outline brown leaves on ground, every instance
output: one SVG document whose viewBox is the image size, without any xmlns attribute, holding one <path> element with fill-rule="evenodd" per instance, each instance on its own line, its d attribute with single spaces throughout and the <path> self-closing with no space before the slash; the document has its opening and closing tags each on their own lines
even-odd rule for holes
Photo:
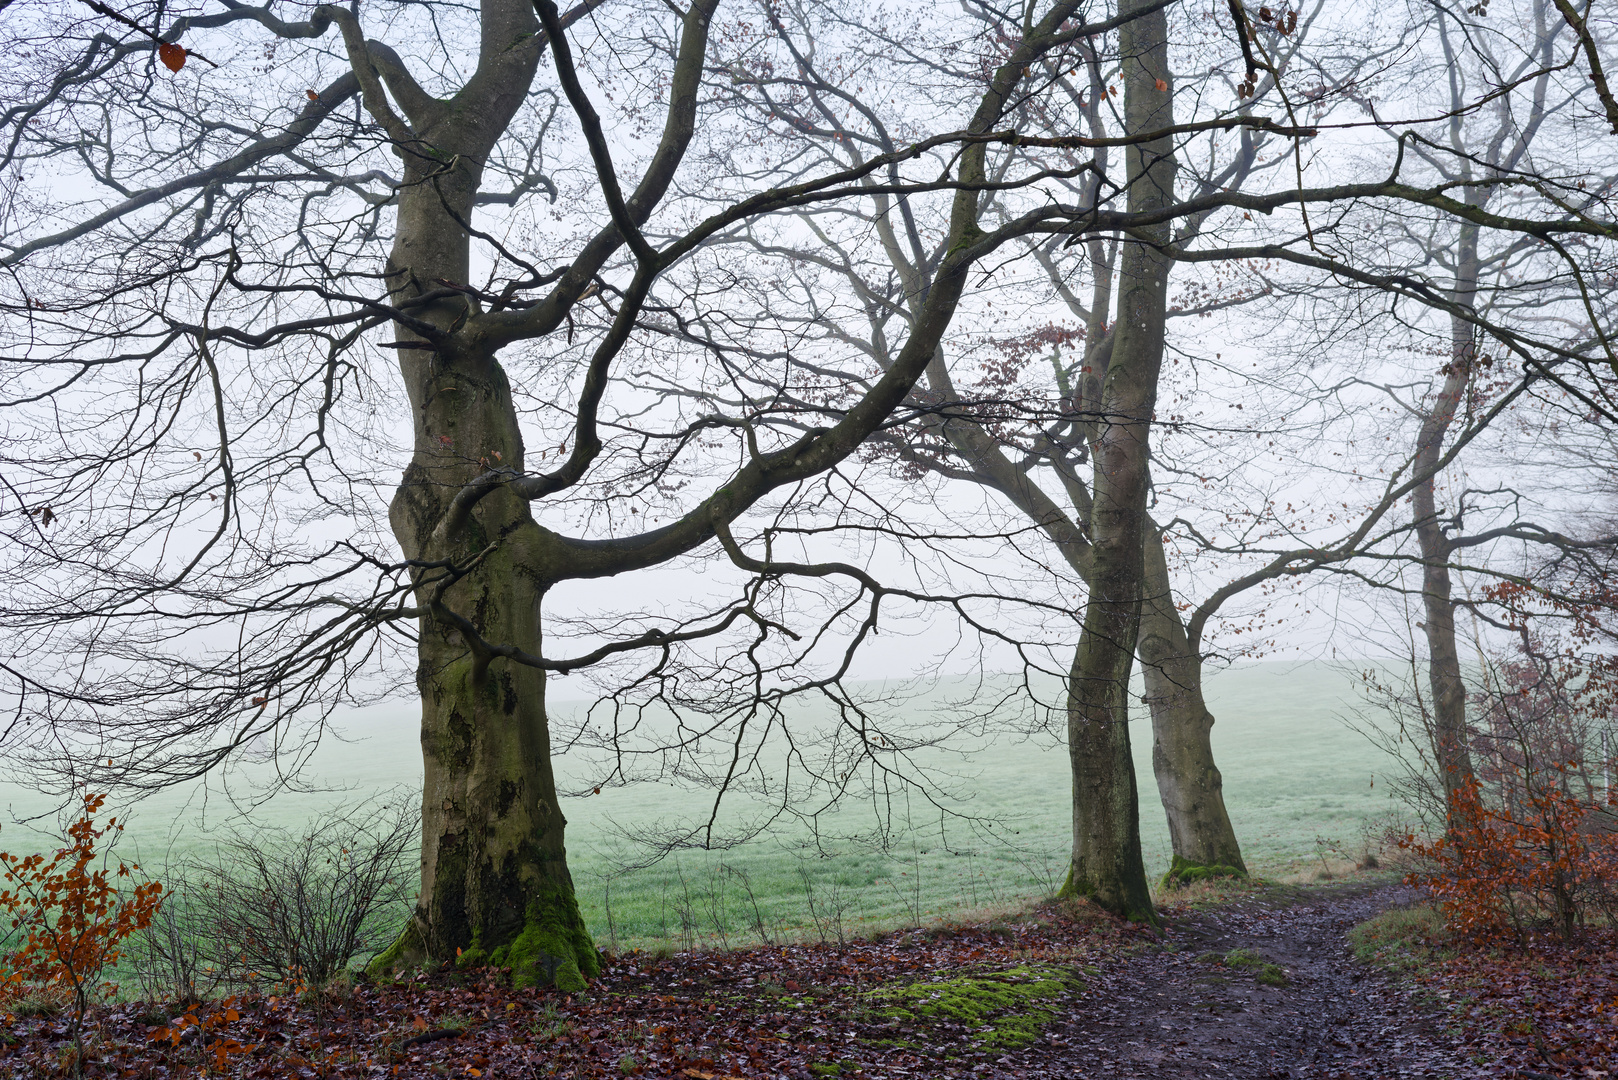
<svg viewBox="0 0 1618 1080">
<path fill-rule="evenodd" d="M 1546 937 L 1520 949 L 1474 949 L 1432 964 L 1419 980 L 1428 991 L 1448 1005 L 1465 1041 L 1504 1075 L 1545 1075 L 1587 1077 L 1594 1080 L 1618 1075 L 1618 930 L 1591 930 L 1570 944 Z"/>
<path fill-rule="evenodd" d="M 612 957 L 585 994 L 510 989 L 499 972 L 438 972 L 405 982 L 337 987 L 322 993 L 250 995 L 214 1009 L 160 1011 L 135 1002 L 98 1013 L 85 1074 L 141 1080 L 219 1076 L 242 1078 L 537 1077 L 732 1080 L 772 1077 L 960 1078 L 1137 1075 L 1127 1065 L 1152 1057 L 1159 1077 L 1208 1076 L 1197 1063 L 1223 1060 L 1227 1077 L 1430 1075 L 1411 1061 L 1472 1061 L 1478 1076 L 1605 1078 L 1618 1058 L 1618 935 L 1604 931 L 1575 946 L 1545 943 L 1519 956 L 1480 950 L 1428 967 L 1417 983 L 1393 983 L 1380 970 L 1348 959 L 1342 931 L 1389 901 L 1360 891 L 1346 901 L 1310 896 L 1172 914 L 1166 939 L 1099 917 L 1074 918 L 1057 906 L 996 925 L 897 933 L 844 945 L 793 945 L 658 957 L 636 952 Z M 989 1047 L 982 1029 L 941 1016 L 910 1022 L 884 1015 L 876 988 L 1029 966 L 1056 965 L 1082 971 L 1082 988 L 1051 1003 L 1058 1013 L 1039 1044 L 1010 1054 Z M 12 1019 L 0 1044 L 0 1078 L 53 1076 L 67 1040 L 66 1025 L 54 1019 Z M 1286 987 L 1250 986 L 1248 973 L 1205 962 L 1203 952 L 1250 940 L 1277 951 L 1296 976 Z M 1305 1048 L 1266 1047 L 1265 1009 Z M 1216 1012 L 1192 1015 L 1212 979 L 1225 999 Z M 1252 1044 L 1240 1054 L 1220 1048 L 1232 1038 Z M 1412 996 L 1447 1005 L 1448 1011 L 1412 1004 Z M 1365 1042 L 1369 1056 L 1342 1047 Z"/>
<path fill-rule="evenodd" d="M 639 1076 L 703 1080 L 766 1077 L 965 1075 L 993 1056 L 977 1050 L 973 1030 L 943 1021 L 929 1028 L 927 1046 L 910 1046 L 866 1001 L 877 985 L 1041 963 L 1088 964 L 1139 938 L 1142 932 L 1101 919 L 1073 920 L 1054 908 L 1004 926 L 906 932 L 844 945 L 793 945 L 657 958 L 639 952 L 612 957 L 585 995 L 510 989 L 500 974 L 443 972 L 396 984 L 360 984 L 342 993 L 245 996 L 234 1001 L 232 1023 L 180 1023 L 180 1031 L 146 1004 L 128 1004 L 102 1012 L 86 1075 L 140 1079 L 224 1075 L 247 1078 L 424 1076 L 617 1078 Z M 65 1030 L 53 1020 L 13 1020 L 10 1042 L 0 1046 L 0 1077 L 36 1077 L 55 1059 Z"/>
</svg>

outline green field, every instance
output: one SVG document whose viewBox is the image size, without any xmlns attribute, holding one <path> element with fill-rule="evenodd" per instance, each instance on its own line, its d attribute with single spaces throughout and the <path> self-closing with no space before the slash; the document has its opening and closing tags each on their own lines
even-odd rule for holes
<svg viewBox="0 0 1618 1080">
<path fill-rule="evenodd" d="M 839 936 L 1047 895 L 1064 875 L 1070 821 L 1067 757 L 1057 744 L 1001 741 L 958 765 L 954 809 L 993 825 L 977 829 L 929 809 L 883 851 L 844 843 L 812 844 L 803 825 L 722 853 L 686 852 L 640 871 L 620 869 L 636 853 L 621 834 L 650 823 L 702 813 L 704 796 L 672 787 L 634 786 L 566 802 L 570 861 L 586 918 L 602 946 L 620 948 L 751 942 L 761 936 Z M 1366 825 L 1398 810 L 1380 776 L 1393 765 L 1342 720 L 1359 705 L 1349 674 L 1323 663 L 1245 665 L 1212 675 L 1206 690 L 1215 717 L 1214 748 L 1224 776 L 1227 802 L 1251 870 L 1274 877 L 1308 871 L 1332 847 L 1351 853 L 1363 849 Z M 412 709 L 398 705 L 347 717 L 347 742 L 329 742 L 316 753 L 310 776 L 319 785 L 348 790 L 280 795 L 254 812 L 255 822 L 294 826 L 328 802 L 418 784 L 421 770 Z M 207 846 L 211 828 L 231 822 L 233 807 L 218 793 L 196 789 L 154 796 L 133 808 L 124 844 L 150 867 Z M 1150 873 L 1160 874 L 1169 861 L 1167 833 L 1150 768 L 1150 728 L 1142 711 L 1132 730 L 1141 792 L 1143 845 Z M 866 828 L 873 813 L 868 805 L 845 807 L 822 831 L 854 834 Z M 0 793 L 13 821 L 42 807 L 38 794 L 13 787 Z M 0 837 L 0 848 L 16 851 L 40 847 L 39 834 L 13 822 Z"/>
</svg>

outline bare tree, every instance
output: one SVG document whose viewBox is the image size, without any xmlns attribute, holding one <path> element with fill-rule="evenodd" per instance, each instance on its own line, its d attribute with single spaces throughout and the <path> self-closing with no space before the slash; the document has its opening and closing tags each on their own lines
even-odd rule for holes
<svg viewBox="0 0 1618 1080">
<path fill-rule="evenodd" d="M 1013 361 L 995 366 L 958 336 L 929 366 L 914 425 L 888 427 L 879 437 L 906 465 L 992 488 L 1041 530 L 1082 582 L 1092 574 L 1092 489 L 1078 472 L 1102 434 L 1119 422 L 1100 402 L 1116 341 L 1111 330 L 1116 246 L 1098 229 L 1084 243 L 1095 295 L 1087 306 L 1071 288 L 1067 238 L 1030 244 L 1029 252 L 1083 329 L 1050 324 L 998 335 L 1009 351 L 1051 347 L 1058 386 L 1033 392 L 1005 387 Z M 1307 547 L 1222 546 L 1221 556 L 1265 559 L 1253 572 L 1237 573 L 1184 619 L 1174 603 L 1160 530 L 1149 515 L 1140 631 L 1155 734 L 1154 759 L 1178 858 L 1192 865 L 1240 865 L 1240 853 L 1224 810 L 1208 738 L 1211 720 L 1200 693 L 1202 631 L 1232 599 L 1260 587 L 1325 569 L 1348 570 L 1360 556 L 1377 553 L 1409 530 L 1389 517 L 1417 489 L 1411 485 L 1454 457 L 1434 455 L 1392 462 L 1385 474 L 1394 478 L 1335 536 L 1310 537 Z M 739 245 L 764 257 L 756 303 L 774 319 L 793 318 L 803 334 L 883 371 L 891 327 L 907 323 L 941 251 L 923 208 L 902 198 L 856 219 L 880 239 L 880 259 L 863 264 L 841 240 L 828 250 L 746 231 L 717 239 L 732 260 Z M 790 71 L 730 64 L 743 106 L 787 123 L 769 134 L 809 160 L 824 152 L 857 163 L 865 146 L 885 150 L 887 86 L 860 97 L 843 85 L 861 68 L 803 29 L 806 45 L 792 52 Z M 1357 109 L 1376 65 L 1408 48 L 1408 38 L 1359 48 L 1343 67 L 1320 63 L 1299 48 L 1319 6 L 1303 18 L 1287 10 L 1240 24 L 1235 50 L 1237 111 L 1247 116 L 1266 95 L 1295 115 L 1299 90 L 1316 120 L 1335 108 Z M 1176 156 L 1217 161 L 1176 192 L 1174 245 L 1195 261 L 1219 260 L 1233 226 L 1201 208 L 1202 201 L 1251 182 L 1256 194 L 1303 168 L 1286 138 L 1242 127 L 1239 145 L 1221 160 L 1215 131 L 1208 154 Z M 1064 88 L 1060 113 L 1048 98 L 1028 107 L 1049 131 L 1076 125 L 1101 135 L 1102 102 L 1113 101 L 1097 60 L 1111 52 L 1091 51 L 1084 67 L 1090 85 L 1067 83 L 1059 69 L 1045 73 Z M 1410 267 L 1365 261 L 1357 284 L 1421 304 L 1453 302 Z M 1074 203 L 1101 210 L 1144 180 L 1109 182 L 1106 158 L 1097 153 L 1094 170 L 1067 185 Z M 1110 792 L 1097 778 L 1123 767 L 1114 745 L 1109 771 L 1092 762 L 1079 770 L 1080 831 L 1107 817 Z M 1363 293 L 1314 276 L 1297 281 L 1269 277 L 1280 289 L 1339 296 L 1346 311 L 1364 304 Z M 1529 376 L 1508 388 L 1497 408 L 1471 418 L 1456 444 L 1473 440 L 1544 371 L 1530 364 Z M 996 293 L 1014 307 L 1035 289 L 1008 260 L 995 267 Z M 916 80 L 949 78 L 948 67 L 914 48 Z M 1436 104 L 1437 123 L 1468 116 L 1480 106 L 1470 100 Z M 1124 852 L 1134 845 L 1122 810 L 1106 850 Z M 1529 50 L 1521 64 L 1545 81 L 1553 70 L 1543 50 Z M 1536 238 L 1506 229 L 1501 243 L 1544 253 Z M 800 308 L 780 299 L 783 275 L 803 287 Z M 1050 496 L 1033 477 L 1049 466 L 1061 495 Z M 1308 244 L 1319 250 L 1326 230 L 1304 218 Z M 1215 297 L 1193 315 L 1241 301 L 1235 295 Z M 1332 269 L 1333 261 L 1305 253 L 1303 267 Z M 827 299 L 834 282 L 850 289 L 841 303 Z M 1415 216 L 1421 228 L 1443 227 L 1443 217 Z M 808 225 L 822 241 L 833 233 L 822 219 Z M 998 33 L 1008 32 L 987 9 L 978 16 Z M 1013 200 L 989 208 L 1008 218 L 1018 212 Z M 843 121 L 835 107 L 852 106 L 857 123 Z M 1398 223 L 1408 210 L 1373 209 Z M 1043 151 L 1035 139 L 1022 151 L 1036 159 Z M 790 31 L 777 19 L 774 32 L 790 41 Z M 791 394 L 786 384 L 770 385 L 770 394 Z M 1417 23 L 1408 34 L 1424 35 L 1432 26 Z M 1082 359 L 1063 364 L 1064 347 Z M 1189 523 L 1183 534 L 1204 541 Z M 1245 425 L 1230 434 L 1252 438 Z"/>
</svg>

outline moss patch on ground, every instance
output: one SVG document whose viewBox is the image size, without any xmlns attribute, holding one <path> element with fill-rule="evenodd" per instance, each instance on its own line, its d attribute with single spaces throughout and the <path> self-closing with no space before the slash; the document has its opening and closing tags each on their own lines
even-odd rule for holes
<svg viewBox="0 0 1618 1080">
<path fill-rule="evenodd" d="M 1221 956 L 1217 953 L 1206 953 L 1198 957 L 1199 962 L 1221 963 L 1229 968 L 1240 969 L 1254 969 L 1256 979 L 1261 984 L 1278 987 L 1290 985 L 1290 979 L 1284 968 L 1277 964 L 1268 961 L 1255 951 L 1245 948 L 1236 948 Z"/>
<path fill-rule="evenodd" d="M 1054 999 L 1076 985 L 1079 978 L 1070 971 L 1050 966 L 1028 965 L 991 973 L 968 975 L 946 980 L 879 988 L 868 997 L 878 1015 L 909 1025 L 934 1020 L 947 1020 L 981 1029 L 978 1037 L 983 1046 L 1010 1051 L 1023 1048 L 1036 1041 L 1055 1016 Z"/>
</svg>

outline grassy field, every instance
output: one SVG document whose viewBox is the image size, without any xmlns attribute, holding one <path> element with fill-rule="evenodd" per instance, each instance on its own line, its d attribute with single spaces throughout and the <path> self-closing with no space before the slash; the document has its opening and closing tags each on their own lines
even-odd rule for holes
<svg viewBox="0 0 1618 1080">
<path fill-rule="evenodd" d="M 968 910 L 1019 903 L 1051 892 L 1064 875 L 1070 825 L 1068 759 L 1059 745 L 1002 743 L 972 757 L 959 787 L 959 810 L 996 823 L 988 832 L 949 824 L 941 834 L 936 811 L 884 851 L 832 843 L 817 850 L 802 827 L 722 853 L 685 853 L 647 869 L 622 871 L 631 854 L 620 833 L 650 822 L 701 812 L 701 796 L 673 788 L 631 787 L 567 803 L 570 861 L 585 915 L 600 944 L 614 948 L 734 944 L 779 936 L 843 937 L 902 922 L 922 922 Z M 1271 877 L 1306 873 L 1326 856 L 1359 853 L 1369 825 L 1396 809 L 1379 774 L 1391 764 L 1341 720 L 1358 705 L 1348 675 L 1327 665 L 1255 664 L 1214 674 L 1206 690 L 1216 722 L 1213 738 L 1229 808 L 1251 870 Z M 283 795 L 255 812 L 255 821 L 294 826 L 330 801 L 418 785 L 421 771 L 413 714 L 407 705 L 353 716 L 346 721 L 350 742 L 324 745 L 314 758 L 313 778 L 348 791 Z M 134 808 L 124 845 L 150 868 L 209 844 L 209 830 L 233 816 L 229 802 L 200 788 L 152 797 Z M 1170 860 L 1167 833 L 1151 772 L 1149 723 L 1142 717 L 1133 729 L 1142 805 L 1142 836 L 1149 873 L 1160 874 Z M 13 821 L 42 807 L 38 794 L 13 787 L 0 796 Z M 13 823 L 0 838 L 0 848 L 16 851 L 39 847 L 39 834 Z"/>
</svg>

